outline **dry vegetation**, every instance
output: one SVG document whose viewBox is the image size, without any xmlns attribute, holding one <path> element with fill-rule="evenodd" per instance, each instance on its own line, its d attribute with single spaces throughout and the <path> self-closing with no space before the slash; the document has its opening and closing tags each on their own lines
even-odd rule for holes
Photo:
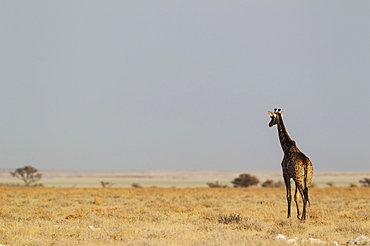
<svg viewBox="0 0 370 246">
<path fill-rule="evenodd" d="M 311 206 L 308 210 L 308 218 L 306 223 L 300 223 L 296 218 L 286 219 L 285 188 L 87 188 L 0 187 L 0 213 L 1 217 L 0 232 L 0 244 L 11 245 L 209 245 L 285 245 L 285 243 L 273 239 L 279 233 L 288 237 L 315 238 L 343 243 L 362 234 L 370 236 L 370 188 L 311 188 Z M 294 207 L 292 216 L 296 216 Z"/>
</svg>

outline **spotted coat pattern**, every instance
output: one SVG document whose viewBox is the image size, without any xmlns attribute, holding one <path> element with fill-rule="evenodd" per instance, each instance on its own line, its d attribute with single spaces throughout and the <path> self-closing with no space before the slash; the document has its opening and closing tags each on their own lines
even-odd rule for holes
<svg viewBox="0 0 370 246">
<path fill-rule="evenodd" d="M 275 109 L 274 112 L 268 111 L 271 118 L 269 125 L 271 127 L 277 125 L 279 139 L 284 155 L 281 165 L 282 165 L 283 176 L 286 188 L 286 194 L 288 205 L 288 219 L 291 214 L 291 185 L 290 180 L 293 179 L 296 188 L 295 191 L 294 200 L 296 204 L 297 212 L 297 218 L 303 221 L 306 219 L 306 209 L 307 203 L 309 204 L 308 190 L 311 184 L 313 173 L 313 166 L 311 162 L 307 156 L 299 150 L 297 146 L 295 141 L 290 138 L 285 127 L 282 117 L 284 112 Z M 297 197 L 297 191 L 299 191 L 303 201 L 303 207 L 301 217 L 300 214 L 299 207 Z"/>
</svg>

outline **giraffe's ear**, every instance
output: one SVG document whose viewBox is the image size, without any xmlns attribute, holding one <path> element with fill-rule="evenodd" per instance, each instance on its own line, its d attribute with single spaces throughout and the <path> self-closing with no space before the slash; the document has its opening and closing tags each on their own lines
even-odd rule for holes
<svg viewBox="0 0 370 246">
<path fill-rule="evenodd" d="M 281 113 L 281 116 L 285 115 L 284 114 L 283 110 Z"/>
<path fill-rule="evenodd" d="M 274 115 L 274 113 L 270 111 L 268 111 L 269 115 L 272 116 Z"/>
</svg>

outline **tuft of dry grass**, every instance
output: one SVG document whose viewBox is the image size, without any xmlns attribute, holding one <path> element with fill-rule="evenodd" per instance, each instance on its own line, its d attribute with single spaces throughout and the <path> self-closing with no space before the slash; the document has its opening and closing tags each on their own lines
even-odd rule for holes
<svg viewBox="0 0 370 246">
<path fill-rule="evenodd" d="M 296 237 L 301 239 L 310 238 L 318 238 L 325 241 L 335 241 L 343 243 L 362 234 L 370 237 L 370 188 L 314 188 L 310 190 L 311 205 L 308 209 L 306 223 L 299 222 L 295 217 L 295 207 L 292 203 L 292 218 L 286 219 L 287 208 L 284 188 L 140 188 L 90 188 L 0 187 L 0 244 L 11 245 L 209 245 L 284 245 L 284 243 L 275 239 L 276 234 L 283 234 L 289 238 Z"/>
</svg>

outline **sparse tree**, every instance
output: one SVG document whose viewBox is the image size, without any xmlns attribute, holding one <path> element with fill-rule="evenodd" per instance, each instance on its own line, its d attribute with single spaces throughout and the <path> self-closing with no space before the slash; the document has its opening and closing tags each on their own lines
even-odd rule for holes
<svg viewBox="0 0 370 246">
<path fill-rule="evenodd" d="M 234 184 L 234 187 L 247 187 L 255 185 L 257 185 L 259 182 L 258 178 L 249 174 L 248 174 L 242 173 L 244 174 L 240 174 L 239 177 L 234 179 L 231 183 Z"/>
<path fill-rule="evenodd" d="M 14 172 L 10 172 L 13 177 L 15 177 L 19 178 L 23 180 L 26 186 L 31 186 L 32 183 L 34 183 L 42 178 L 42 174 L 37 171 L 39 170 L 32 166 L 24 166 L 26 167 L 16 169 Z"/>
<path fill-rule="evenodd" d="M 368 178 L 365 177 L 361 180 L 358 181 L 362 184 L 362 187 L 370 187 L 370 178 Z"/>
</svg>

